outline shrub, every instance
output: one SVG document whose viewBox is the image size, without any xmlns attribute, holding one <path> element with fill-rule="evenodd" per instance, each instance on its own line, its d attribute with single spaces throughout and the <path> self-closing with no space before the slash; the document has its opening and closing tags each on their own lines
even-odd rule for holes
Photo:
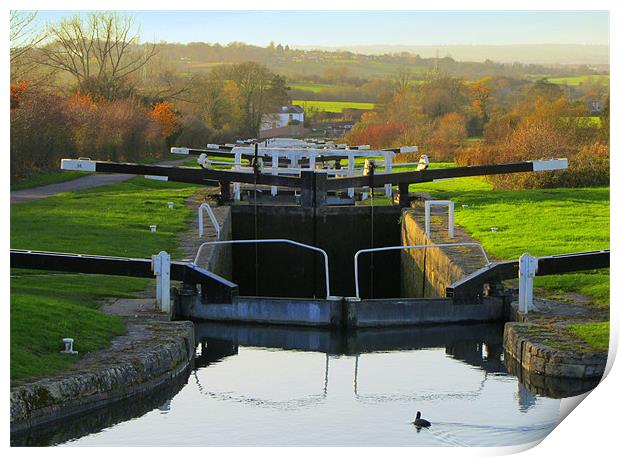
<svg viewBox="0 0 620 457">
<path fill-rule="evenodd" d="M 578 152 L 569 148 L 561 149 L 553 149 L 561 144 L 558 139 L 552 137 L 538 148 L 528 152 L 524 149 L 531 141 L 515 142 L 515 147 L 508 141 L 501 145 L 489 145 L 479 144 L 460 149 L 455 156 L 457 164 L 463 166 L 506 162 L 558 157 L 568 157 L 569 167 L 565 170 L 531 173 L 520 173 L 501 175 L 493 175 L 486 177 L 496 188 L 507 189 L 573 187 L 584 187 L 607 186 L 610 182 L 610 159 L 609 146 L 601 143 L 583 146 Z M 533 155 L 550 150 L 550 153 L 539 156 Z M 516 134 L 516 140 L 522 139 L 520 134 Z"/>
<path fill-rule="evenodd" d="M 354 145 L 362 145 L 367 144 L 374 148 L 383 148 L 393 146 L 397 139 L 405 130 L 403 125 L 398 123 L 390 123 L 372 124 L 358 123 L 353 128 L 345 137 L 346 143 Z"/>
<path fill-rule="evenodd" d="M 10 123 L 10 158 L 11 182 L 13 183 L 40 173 L 59 169 L 60 158 L 73 155 L 76 149 L 70 130 L 66 127 L 71 123 L 66 110 L 64 100 L 59 96 L 33 90 L 29 90 L 20 96 L 18 105 L 11 110 Z"/>
<path fill-rule="evenodd" d="M 180 133 L 176 141 L 180 145 L 192 148 L 204 148 L 209 141 L 212 134 L 212 132 L 199 117 L 193 115 L 189 115 L 184 117 L 181 121 Z"/>
</svg>

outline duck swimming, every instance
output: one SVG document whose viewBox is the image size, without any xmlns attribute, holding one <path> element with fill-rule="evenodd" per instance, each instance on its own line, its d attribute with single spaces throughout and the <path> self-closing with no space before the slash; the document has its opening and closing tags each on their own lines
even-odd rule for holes
<svg viewBox="0 0 620 457">
<path fill-rule="evenodd" d="M 426 420 L 421 418 L 421 413 L 419 410 L 416 415 L 416 418 L 414 422 L 412 423 L 417 427 L 430 427 L 431 425 L 431 423 L 430 422 Z"/>
</svg>

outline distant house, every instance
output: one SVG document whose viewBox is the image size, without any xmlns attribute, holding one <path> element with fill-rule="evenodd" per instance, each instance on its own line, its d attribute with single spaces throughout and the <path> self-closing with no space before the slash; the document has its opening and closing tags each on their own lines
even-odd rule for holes
<svg viewBox="0 0 620 457">
<path fill-rule="evenodd" d="M 286 105 L 288 106 L 283 106 L 276 112 L 264 115 L 261 122 L 261 131 L 284 127 L 293 124 L 303 124 L 304 120 L 304 110 L 300 107 L 296 105 Z"/>
<path fill-rule="evenodd" d="M 586 106 L 589 110 L 591 114 L 595 115 L 599 115 L 601 112 L 603 108 L 602 104 L 599 99 L 589 98 L 590 97 L 586 98 Z"/>
</svg>

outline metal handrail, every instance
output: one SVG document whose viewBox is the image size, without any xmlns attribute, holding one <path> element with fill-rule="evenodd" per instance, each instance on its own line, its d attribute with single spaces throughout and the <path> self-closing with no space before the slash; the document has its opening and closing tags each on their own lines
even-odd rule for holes
<svg viewBox="0 0 620 457">
<path fill-rule="evenodd" d="M 216 236 L 219 241 L 221 228 L 218 222 L 212 209 L 208 203 L 202 203 L 198 210 L 198 223 L 199 237 L 202 237 L 204 233 L 203 220 L 203 210 L 206 210 L 209 217 L 216 231 Z"/>
<path fill-rule="evenodd" d="M 194 263 L 196 266 L 202 250 L 204 246 L 212 245 L 233 244 L 243 244 L 266 243 L 281 243 L 290 244 L 319 252 L 324 256 L 326 288 L 326 298 L 329 299 L 331 298 L 330 288 L 329 269 L 328 254 L 323 249 L 291 240 L 287 239 L 245 239 L 241 240 L 233 240 L 217 241 L 205 242 L 200 245 Z"/>
<path fill-rule="evenodd" d="M 354 257 L 354 259 L 355 292 L 356 292 L 355 298 L 360 300 L 358 269 L 358 256 L 363 253 L 396 250 L 420 248 L 424 249 L 429 248 L 464 246 L 476 246 L 480 248 L 481 252 L 485 259 L 487 266 L 492 265 L 488 257 L 482 246 L 478 243 L 466 242 L 461 243 L 448 243 L 442 244 L 420 245 L 394 246 L 374 248 L 364 249 L 357 251 Z"/>
</svg>

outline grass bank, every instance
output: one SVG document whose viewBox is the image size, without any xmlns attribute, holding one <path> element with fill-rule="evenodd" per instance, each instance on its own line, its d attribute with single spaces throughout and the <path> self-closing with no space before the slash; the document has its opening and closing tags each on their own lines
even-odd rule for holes
<svg viewBox="0 0 620 457">
<path fill-rule="evenodd" d="M 123 183 L 53 196 L 43 200 L 11 206 L 11 248 L 137 257 L 148 257 L 162 250 L 177 254 L 177 234 L 185 229 L 192 212 L 183 205 L 184 200 L 195 191 L 195 186 L 148 180 L 138 177 Z M 11 274 L 11 382 L 50 374 L 66 369 L 75 361 L 74 357 L 60 355 L 62 337 L 74 337 L 76 348 L 82 355 L 86 352 L 106 347 L 113 336 L 124 333 L 122 319 L 104 314 L 97 310 L 101 299 L 105 297 L 133 297 L 149 283 L 147 279 L 91 275 L 66 274 L 14 269 Z M 151 233 L 148 229 L 151 224 L 157 224 L 157 233 Z M 168 209 L 167 201 L 174 201 L 174 209 Z"/>
<path fill-rule="evenodd" d="M 567 188 L 506 191 L 494 190 L 491 184 L 482 177 L 449 179 L 430 183 L 410 185 L 409 192 L 428 192 L 436 199 L 449 199 L 455 202 L 455 223 L 465 228 L 470 235 L 481 242 L 487 252 L 496 258 L 507 260 L 516 259 L 525 252 L 538 256 L 604 249 L 610 249 L 610 210 L 609 187 L 593 188 Z M 608 307 L 610 281 L 609 268 L 561 275 L 540 277 L 535 278 L 535 285 L 556 294 L 575 292 L 591 297 L 595 306 Z M 431 168 L 441 168 L 455 165 L 450 163 L 431 163 Z M 377 198 L 374 203 L 379 205 L 388 203 L 385 198 Z M 493 232 L 490 227 L 497 227 L 499 231 Z"/>
</svg>

